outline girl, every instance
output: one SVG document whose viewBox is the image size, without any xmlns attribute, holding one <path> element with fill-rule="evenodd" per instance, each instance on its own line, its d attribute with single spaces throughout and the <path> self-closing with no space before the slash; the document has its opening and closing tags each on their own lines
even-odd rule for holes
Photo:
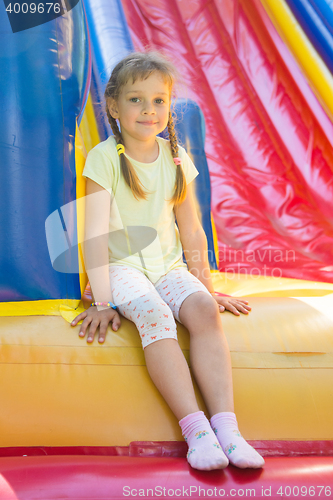
<svg viewBox="0 0 333 500">
<path fill-rule="evenodd" d="M 115 66 L 105 91 L 106 111 L 114 136 L 99 144 L 89 152 L 83 174 L 87 179 L 85 263 L 95 303 L 73 321 L 73 326 L 83 319 L 79 334 L 82 338 L 88 335 L 87 342 L 92 342 L 99 326 L 99 343 L 104 342 L 108 325 L 111 321 L 113 331 L 121 327 L 120 314 L 135 323 L 141 336 L 148 371 L 153 381 L 177 418 L 188 447 L 187 460 L 193 468 L 202 470 L 223 469 L 229 462 L 240 468 L 260 468 L 265 460 L 241 437 L 234 412 L 230 355 L 223 331 L 219 312 L 226 309 L 239 316 L 239 311 L 245 314 L 250 310 L 247 301 L 214 295 L 207 256 L 207 239 L 196 214 L 192 183 L 198 172 L 183 148 L 178 146 L 170 108 L 175 70 L 169 61 L 156 52 L 130 54 Z M 211 416 L 210 422 L 198 407 L 188 366 L 178 343 L 175 318 L 188 329 L 190 336 L 190 358 L 193 372 Z M 156 136 L 168 126 L 169 142 Z M 182 260 L 183 249 L 188 266 Z"/>
</svg>

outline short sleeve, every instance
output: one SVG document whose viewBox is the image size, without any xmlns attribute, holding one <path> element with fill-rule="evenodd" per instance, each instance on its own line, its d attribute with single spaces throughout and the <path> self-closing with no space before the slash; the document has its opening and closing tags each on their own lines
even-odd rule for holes
<svg viewBox="0 0 333 500">
<path fill-rule="evenodd" d="M 179 146 L 179 156 L 181 157 L 182 161 L 182 166 L 186 179 L 186 183 L 188 184 L 193 180 L 199 175 L 199 173 L 194 164 L 192 161 L 184 148 Z"/>
<path fill-rule="evenodd" d="M 114 162 L 112 158 L 98 145 L 89 152 L 86 160 L 82 175 L 89 178 L 101 186 L 105 189 L 110 191 L 115 192 L 115 182 L 117 178 L 116 171 L 114 167 Z"/>
</svg>

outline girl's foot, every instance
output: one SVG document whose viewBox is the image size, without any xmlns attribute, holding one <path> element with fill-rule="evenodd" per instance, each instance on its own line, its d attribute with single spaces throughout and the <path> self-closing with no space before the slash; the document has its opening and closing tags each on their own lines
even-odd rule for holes
<svg viewBox="0 0 333 500">
<path fill-rule="evenodd" d="M 240 468 L 259 468 L 263 466 L 265 462 L 259 453 L 250 445 L 249 445 L 241 435 L 239 431 L 235 414 L 231 412 L 224 412 L 214 415 L 211 419 L 211 425 L 224 452 L 231 463 Z"/>
<path fill-rule="evenodd" d="M 221 447 L 217 440 L 208 420 L 202 411 L 199 411 L 188 415 L 179 422 L 184 437 L 189 447 L 187 455 L 187 460 L 192 467 L 199 470 L 204 470 L 223 469 L 229 464 L 228 460 L 223 452 Z"/>
</svg>

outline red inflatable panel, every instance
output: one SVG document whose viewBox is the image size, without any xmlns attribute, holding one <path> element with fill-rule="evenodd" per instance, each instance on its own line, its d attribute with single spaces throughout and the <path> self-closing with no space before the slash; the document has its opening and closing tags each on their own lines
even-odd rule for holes
<svg viewBox="0 0 333 500">
<path fill-rule="evenodd" d="M 184 458 L 153 458 L 68 456 L 46 456 L 42 457 L 24 457 L 0 458 L 0 500 L 54 500 L 58 499 L 79 500 L 104 500 L 131 498 L 187 498 L 196 499 L 206 497 L 214 498 L 231 497 L 238 499 L 243 497 L 281 499 L 281 498 L 326 499 L 332 497 L 333 457 L 267 458 L 263 469 L 255 470 L 243 470 L 230 466 L 221 471 L 202 472 L 192 469 Z"/>
<path fill-rule="evenodd" d="M 203 0 L 123 0 L 124 9 L 133 40 L 138 49 L 149 47 L 163 50 L 180 67 L 186 90 L 181 92 L 199 103 L 205 117 L 207 134 L 205 147 L 211 176 L 212 198 L 212 209 L 219 242 L 220 271 L 240 272 L 252 275 L 282 276 L 319 281 L 333 281 L 333 157 L 331 145 L 295 82 L 267 30 L 254 0 L 228 0 L 207 2 Z"/>
</svg>

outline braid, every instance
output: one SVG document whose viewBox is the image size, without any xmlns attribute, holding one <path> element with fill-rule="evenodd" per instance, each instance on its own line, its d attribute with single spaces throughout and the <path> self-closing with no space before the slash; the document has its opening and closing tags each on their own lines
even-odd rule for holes
<svg viewBox="0 0 333 500">
<path fill-rule="evenodd" d="M 182 165 L 177 165 L 176 172 L 175 191 L 173 196 L 171 200 L 175 205 L 179 204 L 185 200 L 187 188 L 185 175 L 181 166 Z M 177 158 L 179 149 L 178 147 L 178 143 L 175 131 L 174 124 L 171 112 L 169 112 L 169 118 L 167 128 L 168 126 L 169 138 L 173 158 Z"/>
<path fill-rule="evenodd" d="M 131 189 L 136 199 L 144 198 L 146 201 L 148 192 L 144 191 L 142 183 L 137 175 L 135 170 L 124 154 L 120 154 L 120 163 L 123 176 L 130 189 Z M 124 145 L 123 139 L 120 131 L 116 119 L 111 116 L 108 106 L 106 106 L 106 111 L 111 128 L 116 140 L 117 144 L 120 144 Z"/>
<path fill-rule="evenodd" d="M 169 111 L 169 118 L 167 126 L 168 128 L 170 144 L 171 144 L 172 154 L 173 157 L 178 157 L 178 143 L 174 127 L 174 124 L 171 111 L 170 113 Z"/>
<path fill-rule="evenodd" d="M 109 110 L 107 106 L 106 107 L 106 111 L 108 118 L 109 123 L 111 127 L 113 133 L 115 137 L 117 144 L 123 144 L 121 133 L 118 126 L 116 119 L 114 119 L 111 115 Z"/>
</svg>

